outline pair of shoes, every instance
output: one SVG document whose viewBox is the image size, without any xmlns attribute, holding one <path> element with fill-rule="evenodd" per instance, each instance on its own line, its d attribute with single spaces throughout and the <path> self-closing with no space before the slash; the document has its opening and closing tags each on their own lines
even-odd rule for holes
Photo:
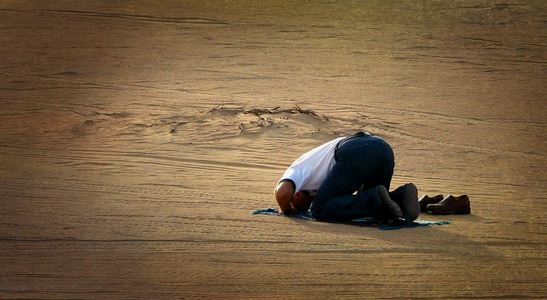
<svg viewBox="0 0 547 300">
<path fill-rule="evenodd" d="M 427 195 L 422 196 L 419 200 L 420 211 L 422 212 L 426 212 L 426 209 L 427 205 L 437 203 L 441 201 L 445 197 L 441 194 L 439 194 L 432 197 L 430 197 Z"/>
<path fill-rule="evenodd" d="M 394 194 L 396 198 L 395 201 L 391 199 L 385 187 L 381 186 L 380 198 L 381 198 L 384 205 L 392 214 L 400 218 L 404 218 L 406 222 L 411 222 L 417 219 L 419 215 L 420 211 L 420 207 L 418 201 L 418 193 L 417 188 L 414 184 L 410 183 L 402 186 L 398 188 Z"/>
<path fill-rule="evenodd" d="M 471 213 L 469 196 L 465 195 L 457 196 L 448 195 L 448 196 L 441 200 L 436 203 L 430 203 L 432 202 L 426 204 L 425 211 L 434 214 L 442 215 L 453 214 L 469 214 Z"/>
</svg>

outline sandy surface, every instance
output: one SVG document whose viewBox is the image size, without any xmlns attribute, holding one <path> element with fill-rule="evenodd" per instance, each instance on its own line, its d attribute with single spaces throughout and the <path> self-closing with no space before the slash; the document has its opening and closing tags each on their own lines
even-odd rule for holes
<svg viewBox="0 0 547 300">
<path fill-rule="evenodd" d="M 547 295 L 546 254 L 547 166 L 547 8 L 543 1 L 389 1 L 265 1 L 203 1 L 141 2 L 5 1 L 0 3 L 0 299 L 35 298 L 57 299 L 190 298 L 499 298 L 540 297 Z M 300 153 L 322 142 L 363 129 L 388 138 L 395 150 L 397 162 L 393 186 L 414 181 L 421 193 L 470 194 L 473 215 L 438 217 L 424 214 L 423 219 L 452 221 L 451 225 L 390 231 L 249 214 L 254 209 L 275 205 L 271 191 L 281 173 Z M 296 105 L 319 114 L 267 113 L 266 109 L 290 110 Z"/>
</svg>

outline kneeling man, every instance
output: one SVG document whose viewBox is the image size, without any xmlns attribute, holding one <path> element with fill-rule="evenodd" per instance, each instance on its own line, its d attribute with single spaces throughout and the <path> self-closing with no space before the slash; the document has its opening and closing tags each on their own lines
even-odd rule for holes
<svg viewBox="0 0 547 300">
<path fill-rule="evenodd" d="M 372 217 L 384 220 L 403 218 L 407 221 L 413 221 L 418 217 L 420 210 L 418 202 L 416 185 L 410 183 L 402 186 L 390 193 L 389 189 L 394 167 L 394 154 L 390 145 L 382 138 L 364 132 L 360 132 L 351 136 L 338 138 L 321 145 L 305 153 L 290 165 L 279 181 L 274 191 L 275 197 L 283 213 L 290 214 L 309 209 L 313 217 L 319 220 L 330 221 L 348 221 L 355 218 Z"/>
</svg>

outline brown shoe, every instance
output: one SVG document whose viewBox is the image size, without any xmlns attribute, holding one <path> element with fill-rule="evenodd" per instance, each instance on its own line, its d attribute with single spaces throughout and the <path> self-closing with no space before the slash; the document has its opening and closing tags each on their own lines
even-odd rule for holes
<svg viewBox="0 0 547 300">
<path fill-rule="evenodd" d="M 441 194 L 437 195 L 432 197 L 430 197 L 426 195 L 423 196 L 418 200 L 421 212 L 426 212 L 426 208 L 428 204 L 434 204 L 440 202 L 445 197 Z"/>
<path fill-rule="evenodd" d="M 470 207 L 470 203 L 469 199 L 467 195 L 463 195 L 455 197 L 451 195 L 449 195 L 438 203 L 434 204 L 430 204 L 426 206 L 426 211 L 434 214 L 444 215 L 449 214 L 470 214 L 471 210 Z"/>
</svg>

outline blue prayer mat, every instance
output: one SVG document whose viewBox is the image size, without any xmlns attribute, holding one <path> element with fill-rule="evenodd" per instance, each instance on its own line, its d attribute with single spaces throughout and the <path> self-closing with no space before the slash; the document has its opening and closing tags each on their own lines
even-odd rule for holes
<svg viewBox="0 0 547 300">
<path fill-rule="evenodd" d="M 440 221 L 433 221 L 418 219 L 412 222 L 407 222 L 401 219 L 394 220 L 389 223 L 382 222 L 374 218 L 368 218 L 364 218 L 354 219 L 348 222 L 342 222 L 343 224 L 347 224 L 359 226 L 376 227 L 381 230 L 393 230 L 403 228 L 423 227 L 424 226 L 439 225 L 450 224 L 450 222 L 442 220 Z M 254 215 L 267 215 L 282 216 L 283 214 L 278 209 L 274 208 L 266 208 L 264 209 L 258 209 L 251 213 Z M 311 215 L 309 211 L 304 212 L 300 212 L 296 214 L 287 217 L 292 217 L 305 220 L 315 220 Z"/>
</svg>

